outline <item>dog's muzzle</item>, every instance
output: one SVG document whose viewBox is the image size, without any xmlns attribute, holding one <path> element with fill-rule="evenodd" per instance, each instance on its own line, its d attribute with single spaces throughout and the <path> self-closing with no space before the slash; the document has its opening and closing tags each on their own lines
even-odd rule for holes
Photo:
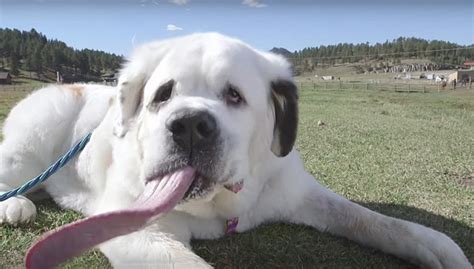
<svg viewBox="0 0 474 269">
<path fill-rule="evenodd" d="M 182 111 L 178 111 L 170 116 L 166 123 L 166 127 L 171 133 L 173 140 L 183 153 L 192 158 L 195 153 L 201 150 L 208 150 L 213 147 L 218 135 L 218 130 L 216 120 L 210 113 L 203 111 L 195 111 L 186 110 Z"/>
<path fill-rule="evenodd" d="M 171 167 L 180 167 L 184 165 L 192 167 L 196 170 L 197 175 L 184 199 L 198 198 L 206 195 L 213 187 L 219 179 L 220 173 L 221 146 L 220 131 L 215 117 L 209 111 L 198 110 L 187 108 L 176 111 L 171 114 L 165 123 L 168 134 L 169 152 L 168 159 L 172 161 L 166 166 Z M 162 170 L 170 170 L 166 168 Z"/>
</svg>

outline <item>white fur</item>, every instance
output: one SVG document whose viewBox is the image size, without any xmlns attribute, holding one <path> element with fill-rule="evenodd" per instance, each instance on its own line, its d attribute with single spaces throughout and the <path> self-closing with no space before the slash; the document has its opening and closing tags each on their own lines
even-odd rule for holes
<svg viewBox="0 0 474 269">
<path fill-rule="evenodd" d="M 0 190 L 5 191 L 18 186 L 42 171 L 75 142 L 88 132 L 94 130 L 90 143 L 77 159 L 43 184 L 43 188 L 50 193 L 59 205 L 92 215 L 129 206 L 143 190 L 145 177 L 153 172 L 157 165 L 168 157 L 164 122 L 173 112 L 182 108 L 204 109 L 215 116 L 223 138 L 222 162 L 217 163 L 221 177 L 214 180 L 218 183 L 209 196 L 182 204 L 144 230 L 108 241 L 99 246 L 115 267 L 206 268 L 211 267 L 190 250 L 190 238 L 216 239 L 224 235 L 224 223 L 227 218 L 239 216 L 238 232 L 243 232 L 265 222 L 279 221 L 303 224 L 357 241 L 430 268 L 471 268 L 470 264 L 460 248 L 446 235 L 417 224 L 384 216 L 360 206 L 330 191 L 318 183 L 304 168 L 298 152 L 294 150 L 285 157 L 276 157 L 271 150 L 274 124 L 274 115 L 270 95 L 270 82 L 279 79 L 292 80 L 289 65 L 282 57 L 253 49 L 240 41 L 214 33 L 200 34 L 146 44 L 137 48 L 122 71 L 117 88 L 90 85 L 50 86 L 35 92 L 18 104 L 11 112 L 4 125 L 4 140 L 0 147 Z M 35 217 L 35 206 L 26 198 L 21 196 L 0 203 L 0 221 L 11 223 L 29 221 Z M 176 80 L 174 94 L 167 105 L 154 112 L 147 109 L 157 88 L 170 79 Z M 220 98 L 222 89 L 229 82 L 239 87 L 247 103 L 239 108 L 230 108 Z M 233 183 L 244 180 L 244 188 L 237 195 L 223 188 L 224 184 Z"/>
</svg>

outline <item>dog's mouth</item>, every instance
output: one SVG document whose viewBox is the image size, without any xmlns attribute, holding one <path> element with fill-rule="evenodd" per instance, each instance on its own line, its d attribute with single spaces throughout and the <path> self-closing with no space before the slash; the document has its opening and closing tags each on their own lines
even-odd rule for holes
<svg viewBox="0 0 474 269">
<path fill-rule="evenodd" d="M 207 188 L 203 184 L 208 181 L 189 165 L 154 180 L 148 181 L 143 192 L 137 200 L 130 208 L 97 215 L 63 226 L 42 236 L 28 251 L 25 262 L 27 268 L 53 268 L 97 245 L 118 236 L 129 234 L 145 227 L 158 217 L 174 208 L 184 198 L 188 199 L 197 195 L 202 195 Z"/>
<path fill-rule="evenodd" d="M 200 198 L 206 196 L 207 192 L 208 194 L 212 188 L 214 184 L 206 177 L 198 173 L 196 173 L 195 177 L 191 185 L 187 191 L 184 196 L 184 200 L 187 200 Z"/>
<path fill-rule="evenodd" d="M 199 169 L 194 168 L 194 172 L 191 184 L 185 193 L 182 201 L 188 201 L 194 199 L 198 199 L 204 197 L 211 192 L 216 182 L 209 179 L 211 178 L 198 170 Z M 172 171 L 162 172 L 157 173 L 154 175 L 150 176 L 145 180 L 146 184 L 152 181 L 160 181 L 168 175 L 179 171 L 184 168 L 179 168 Z"/>
</svg>

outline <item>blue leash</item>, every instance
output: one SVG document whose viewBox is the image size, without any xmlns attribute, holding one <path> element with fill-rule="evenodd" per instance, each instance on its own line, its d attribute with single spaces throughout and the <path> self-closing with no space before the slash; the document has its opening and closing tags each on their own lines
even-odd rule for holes
<svg viewBox="0 0 474 269">
<path fill-rule="evenodd" d="M 22 194 L 26 192 L 35 186 L 43 182 L 48 178 L 55 173 L 67 163 L 71 159 L 81 151 L 85 148 L 86 145 L 89 141 L 91 137 L 92 133 L 89 133 L 84 137 L 64 155 L 42 173 L 16 189 L 12 190 L 0 195 L 0 202 L 8 199 L 15 196 Z"/>
</svg>

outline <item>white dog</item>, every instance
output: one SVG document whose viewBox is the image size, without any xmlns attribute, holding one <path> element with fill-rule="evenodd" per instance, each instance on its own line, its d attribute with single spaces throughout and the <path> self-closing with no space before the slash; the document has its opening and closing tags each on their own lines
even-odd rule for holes
<svg viewBox="0 0 474 269">
<path fill-rule="evenodd" d="M 91 141 L 76 160 L 56 174 L 42 186 L 60 206 L 81 212 L 88 216 L 129 208 L 144 192 L 148 183 L 189 170 L 193 181 L 184 199 L 171 211 L 139 231 L 119 236 L 98 246 L 116 268 L 148 267 L 209 268 L 208 264 L 191 251 L 190 238 L 216 239 L 228 232 L 244 232 L 264 222 L 287 222 L 307 225 L 381 250 L 425 267 L 467 269 L 472 267 L 460 248 L 444 234 L 417 224 L 381 215 L 343 198 L 320 185 L 304 168 L 298 152 L 293 149 L 297 128 L 297 89 L 293 83 L 289 64 L 281 56 L 256 50 L 238 40 L 213 33 L 198 34 L 146 44 L 137 48 L 122 71 L 117 88 L 89 85 L 49 86 L 34 93 L 19 103 L 11 112 L 4 125 L 4 140 L 0 147 L 0 191 L 6 191 L 18 186 L 41 172 L 87 133 L 93 131 Z M 15 223 L 29 221 L 35 217 L 36 211 L 34 204 L 22 195 L 0 203 L 0 222 Z M 119 224 L 125 227 L 132 218 L 126 218 Z M 79 240 L 95 234 L 82 234 L 74 239 Z"/>
</svg>

